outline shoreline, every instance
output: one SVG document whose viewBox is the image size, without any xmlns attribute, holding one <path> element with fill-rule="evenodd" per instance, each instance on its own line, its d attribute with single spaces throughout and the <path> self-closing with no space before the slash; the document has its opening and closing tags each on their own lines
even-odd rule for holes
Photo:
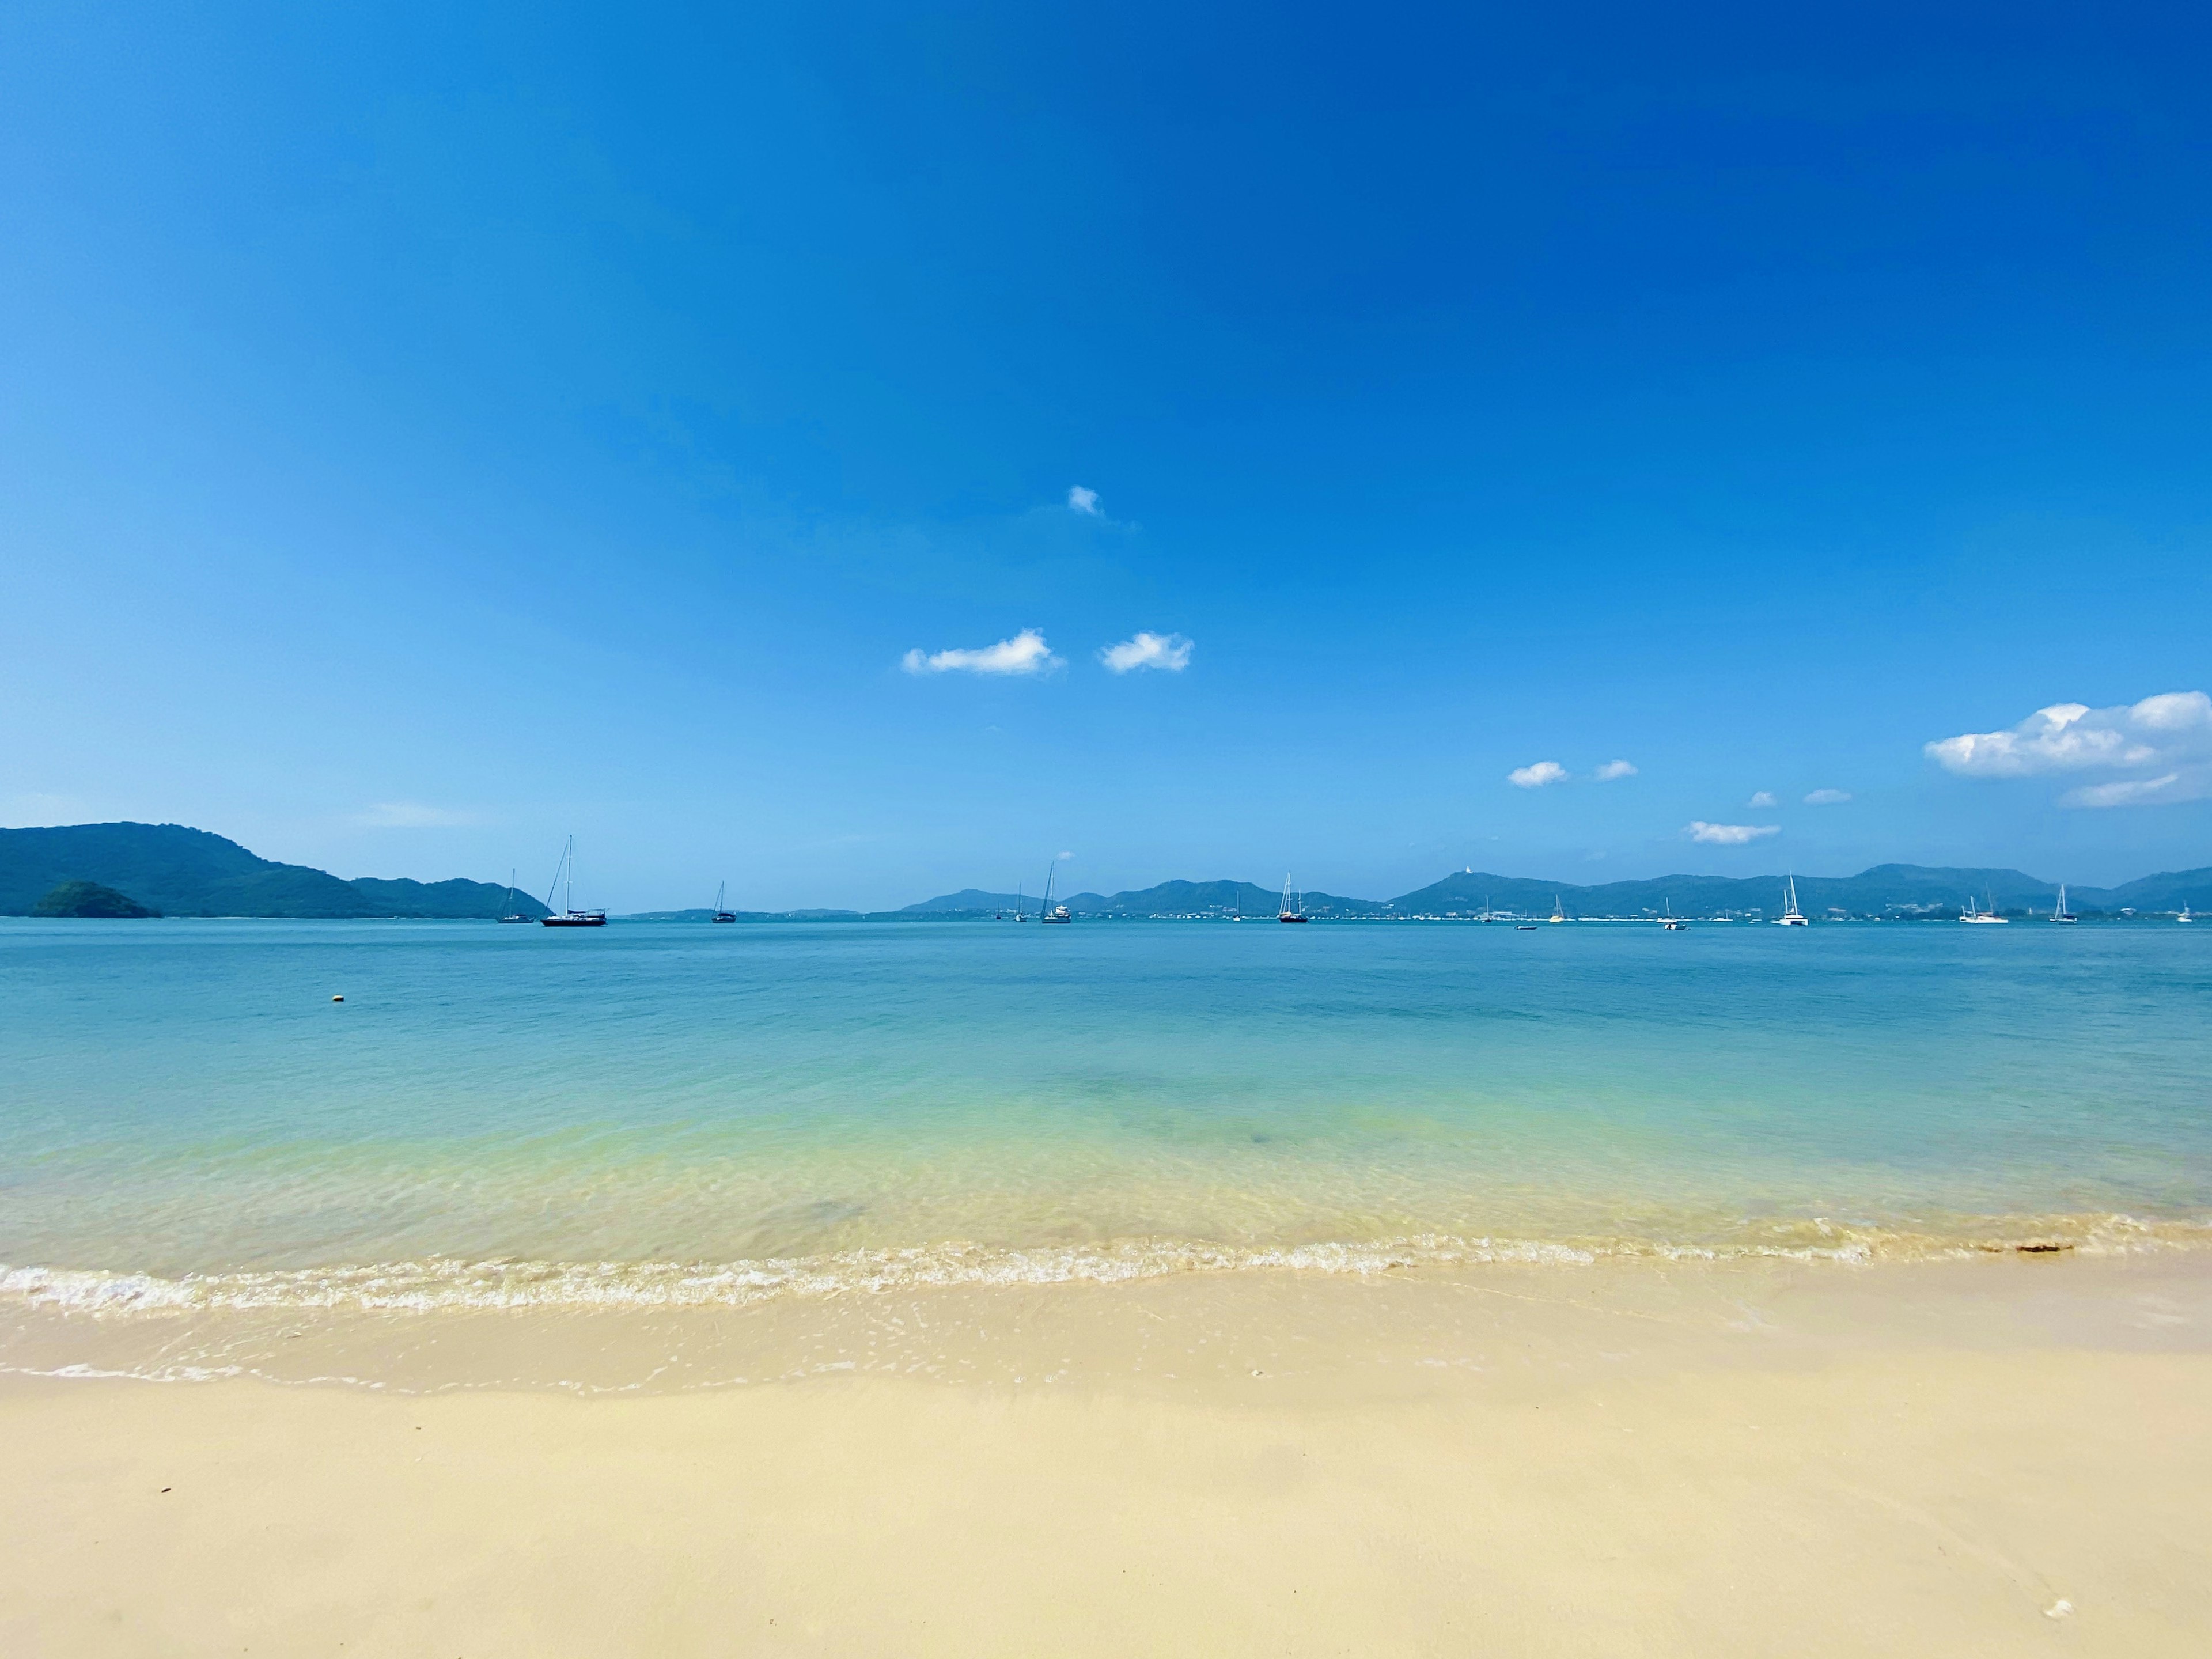
<svg viewBox="0 0 2212 1659">
<path fill-rule="evenodd" d="M 2005 1306 L 2066 1286 L 2087 1287 L 2068 1317 L 2081 1321 L 2127 1285 L 2212 1284 L 2212 1229 L 2199 1224 L 2046 1218 L 2100 1223 L 2090 1229 L 2047 1226 L 2010 1240 L 1880 1252 L 1863 1238 L 1829 1246 L 1741 1249 L 1435 1238 L 1262 1249 L 1156 1243 L 1031 1250 L 949 1246 L 731 1264 L 436 1262 L 181 1278 L 0 1267 L 0 1377 L 351 1382 L 375 1388 L 554 1387 L 580 1392 L 664 1391 L 804 1374 L 800 1340 L 871 1356 L 879 1369 L 977 1372 L 975 1356 L 947 1359 L 944 1344 L 1008 1328 L 1050 1310 L 1076 1309 L 1140 1349 L 1131 1320 L 1202 1305 L 1256 1332 L 1316 1308 L 1326 1320 L 1362 1323 L 1389 1306 L 1403 1336 L 1459 1334 L 1445 1314 L 1456 1299 L 1498 1295 L 1723 1329 L 1728 1308 L 1761 1296 L 1803 1310 L 1808 1332 L 1841 1316 L 1901 1335 L 1917 1304 L 1996 1298 Z M 1115 1370 L 1111 1344 L 1101 1344 L 1096 1369 Z"/>
<path fill-rule="evenodd" d="M 2050 1642 L 2087 1653 L 2191 1654 L 2211 1640 L 2212 1455 L 2212 1255 L 1843 1266 L 1784 1263 L 1486 1269 L 1376 1276 L 1192 1275 L 1114 1286 L 964 1287 L 716 1312 L 447 1316 L 410 1322 L 418 1341 L 378 1387 L 291 1386 L 240 1377 L 192 1385 L 0 1376 L 0 1448 L 12 1474 L 0 1511 L 0 1647 L 60 1656 L 113 1652 L 995 1653 L 2017 1654 Z M 396 1322 L 368 1319 L 296 1337 L 300 1372 L 390 1340 Z M 613 1378 L 677 1332 L 683 1377 Z M 556 1353 L 593 1393 L 514 1381 Z"/>
</svg>

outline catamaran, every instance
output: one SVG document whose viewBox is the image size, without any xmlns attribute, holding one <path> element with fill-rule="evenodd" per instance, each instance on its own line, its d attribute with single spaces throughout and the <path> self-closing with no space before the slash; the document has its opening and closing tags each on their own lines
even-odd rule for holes
<svg viewBox="0 0 2212 1659">
<path fill-rule="evenodd" d="M 528 924 L 532 919 L 519 913 L 515 905 L 515 871 L 511 867 L 510 881 L 505 897 L 501 914 L 497 920 L 502 924 Z"/>
<path fill-rule="evenodd" d="M 733 923 L 737 919 L 735 914 L 726 909 L 725 902 L 726 887 L 725 884 L 718 884 L 717 894 L 710 920 L 715 923 Z"/>
<path fill-rule="evenodd" d="M 1786 907 L 1784 914 L 1775 920 L 1775 925 L 1803 927 L 1809 926 L 1809 920 L 1802 913 L 1795 888 L 1794 874 L 1789 878 L 1786 890 Z"/>
<path fill-rule="evenodd" d="M 2058 891 L 2057 902 L 2051 920 L 2057 923 L 2076 924 L 2077 919 L 2068 908 L 2066 887 L 2063 883 Z"/>
<path fill-rule="evenodd" d="M 1291 879 L 1287 872 L 1277 921 L 1285 923 L 1305 923 L 1310 920 L 1304 912 L 1302 891 L 1293 902 Z"/>
<path fill-rule="evenodd" d="M 605 925 L 607 913 L 603 909 L 579 910 L 573 906 L 574 838 L 572 835 L 568 840 L 560 866 L 546 902 L 547 908 L 551 911 L 553 893 L 565 889 L 562 910 L 540 918 L 542 925 L 548 927 L 595 927 Z"/>
<path fill-rule="evenodd" d="M 1993 890 L 1990 894 L 1990 907 L 1986 909 L 1978 909 L 1970 895 L 1967 899 L 1966 910 L 1960 918 L 1961 922 L 1981 925 L 2008 925 L 2008 919 L 1995 914 Z"/>
</svg>

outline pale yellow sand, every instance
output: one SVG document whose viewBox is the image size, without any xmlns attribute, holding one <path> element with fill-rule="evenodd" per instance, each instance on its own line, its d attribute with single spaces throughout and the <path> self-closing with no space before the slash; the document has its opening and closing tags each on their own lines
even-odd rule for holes
<svg viewBox="0 0 2212 1659">
<path fill-rule="evenodd" d="M 787 1359 L 882 1322 L 934 1321 L 929 1340 L 882 1367 L 696 1392 L 615 1397 L 485 1389 L 412 1397 L 354 1387 L 0 1378 L 0 1652 L 13 1655 L 1347 1654 L 2145 1655 L 2212 1652 L 2212 1375 L 2203 1266 L 2001 1262 L 1941 1269 L 1497 1273 L 1408 1282 L 1180 1281 L 1108 1289 L 978 1292 L 884 1309 L 818 1307 L 720 1334 L 714 1361 Z M 568 1341 L 651 1340 L 673 1328 L 577 1326 Z M 923 1347 L 946 1358 L 934 1375 L 910 1365 Z"/>
</svg>

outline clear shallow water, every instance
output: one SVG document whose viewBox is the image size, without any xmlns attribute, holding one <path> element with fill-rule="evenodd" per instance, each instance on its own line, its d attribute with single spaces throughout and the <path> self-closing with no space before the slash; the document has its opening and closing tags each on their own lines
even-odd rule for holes
<svg viewBox="0 0 2212 1659">
<path fill-rule="evenodd" d="M 11 1297 L 100 1305 L 728 1301 L 844 1284 L 1085 1277 L 1291 1260 L 1319 1265 L 1656 1250 L 1915 1254 L 2051 1238 L 2102 1247 L 2196 1239 L 2212 1222 L 2212 927 L 1711 927 L 1194 925 L 616 925 L 594 934 L 469 923 L 0 922 L 0 1258 Z"/>
</svg>

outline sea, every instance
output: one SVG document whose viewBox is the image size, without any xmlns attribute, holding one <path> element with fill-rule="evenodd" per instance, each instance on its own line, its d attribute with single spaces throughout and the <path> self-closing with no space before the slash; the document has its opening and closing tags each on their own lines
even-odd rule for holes
<svg viewBox="0 0 2212 1659">
<path fill-rule="evenodd" d="M 896 1286 L 1054 1283 L 1267 1269 L 1361 1274 L 1422 1264 L 1781 1256 L 1838 1264 L 2018 1250 L 2160 1251 L 2212 1243 L 2212 927 L 2124 924 L 1539 925 L 1222 922 L 625 924 L 580 931 L 463 922 L 0 921 L 0 1311 L 732 1306 Z"/>
</svg>

